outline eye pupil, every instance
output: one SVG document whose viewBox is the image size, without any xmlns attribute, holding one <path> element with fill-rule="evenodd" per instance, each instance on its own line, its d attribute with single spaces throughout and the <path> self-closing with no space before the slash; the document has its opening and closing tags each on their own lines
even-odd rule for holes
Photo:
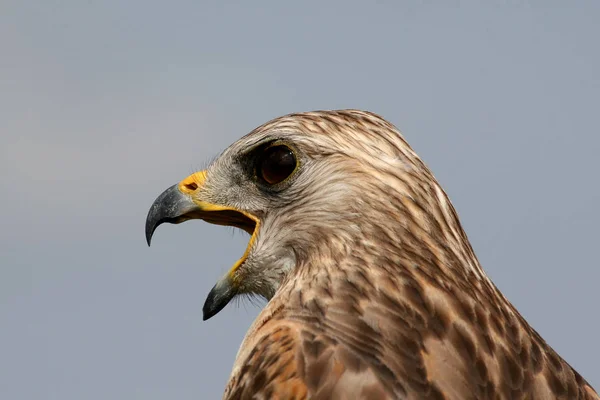
<svg viewBox="0 0 600 400">
<path fill-rule="evenodd" d="M 290 149 L 285 146 L 273 146 L 265 150 L 259 162 L 258 171 L 261 178 L 269 184 L 273 185 L 283 181 L 292 174 L 296 167 L 296 159 L 294 154 Z"/>
</svg>

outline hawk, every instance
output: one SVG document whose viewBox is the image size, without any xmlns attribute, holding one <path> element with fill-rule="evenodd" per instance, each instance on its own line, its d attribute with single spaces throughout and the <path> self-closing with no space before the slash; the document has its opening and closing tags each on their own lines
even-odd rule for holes
<svg viewBox="0 0 600 400">
<path fill-rule="evenodd" d="M 207 170 L 194 173 L 162 193 L 150 208 L 145 226 L 148 245 L 157 226 L 164 222 L 177 223 L 193 219 L 240 228 L 251 236 L 245 253 L 211 290 L 202 309 L 205 320 L 215 315 L 238 295 L 259 295 L 269 301 L 249 330 L 238 353 L 223 399 L 600 399 L 592 387 L 544 341 L 494 285 L 482 269 L 450 200 L 430 171 L 393 125 L 373 113 L 356 110 L 293 113 L 273 120 L 255 129 L 225 150 Z"/>
</svg>

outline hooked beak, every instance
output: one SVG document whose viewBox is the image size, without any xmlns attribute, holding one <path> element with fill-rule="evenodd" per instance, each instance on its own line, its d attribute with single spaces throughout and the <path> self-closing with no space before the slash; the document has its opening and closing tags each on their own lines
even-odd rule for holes
<svg viewBox="0 0 600 400">
<path fill-rule="evenodd" d="M 150 208 L 146 219 L 145 232 L 148 245 L 150 245 L 152 237 L 157 227 L 164 223 L 178 224 L 193 219 L 201 219 L 207 222 L 220 225 L 233 226 L 243 229 L 251 235 L 249 244 L 244 254 L 221 280 L 217 282 L 208 295 L 203 308 L 203 319 L 207 320 L 221 311 L 238 292 L 239 280 L 236 273 L 239 267 L 244 263 L 255 240 L 260 222 L 258 218 L 252 214 L 235 208 L 211 203 L 202 200 L 202 194 L 206 178 L 206 171 L 200 171 L 189 176 L 179 183 L 168 188 L 156 199 Z"/>
</svg>

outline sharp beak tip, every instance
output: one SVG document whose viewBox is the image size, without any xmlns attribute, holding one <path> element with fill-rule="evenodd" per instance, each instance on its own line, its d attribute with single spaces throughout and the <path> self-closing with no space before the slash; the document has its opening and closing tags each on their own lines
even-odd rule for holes
<svg viewBox="0 0 600 400">
<path fill-rule="evenodd" d="M 203 322 L 211 318 L 221 311 L 230 301 L 236 294 L 236 290 L 232 287 L 230 282 L 226 278 L 220 281 L 212 288 L 207 297 L 203 307 Z"/>
<path fill-rule="evenodd" d="M 203 307 L 203 314 L 202 318 L 204 322 L 211 318 L 215 315 L 221 310 L 219 309 L 215 309 L 215 307 L 213 307 L 212 300 L 210 294 L 206 301 Z"/>
<path fill-rule="evenodd" d="M 202 321 L 206 321 L 215 316 L 220 310 L 215 310 L 215 309 L 208 298 L 204 305 L 202 311 Z"/>
<path fill-rule="evenodd" d="M 145 236 L 147 244 L 150 247 L 153 234 L 156 228 L 160 223 L 161 222 L 157 223 L 154 219 L 152 215 L 152 207 L 147 217 L 145 227 Z"/>
<path fill-rule="evenodd" d="M 147 219 L 145 229 L 145 236 L 148 247 L 150 247 L 153 234 L 156 227 L 149 224 L 149 219 Z"/>
<path fill-rule="evenodd" d="M 160 194 L 149 209 L 145 225 L 145 230 L 146 242 L 150 247 L 152 237 L 157 227 L 164 223 L 179 223 L 186 220 L 185 214 L 190 211 L 194 210 L 196 206 L 188 197 L 183 195 L 177 188 L 177 185 L 173 185 Z"/>
<path fill-rule="evenodd" d="M 203 307 L 203 315 L 202 317 L 203 321 L 206 321 L 212 318 L 213 317 L 223 309 L 226 304 L 219 308 L 212 308 L 212 309 L 208 307 Z"/>
</svg>

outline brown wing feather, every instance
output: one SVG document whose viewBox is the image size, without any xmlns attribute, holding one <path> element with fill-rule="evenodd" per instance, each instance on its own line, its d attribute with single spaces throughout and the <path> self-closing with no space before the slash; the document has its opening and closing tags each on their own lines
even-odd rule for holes
<svg viewBox="0 0 600 400">
<path fill-rule="evenodd" d="M 231 380 L 224 395 L 224 399 L 302 399 L 309 398 L 318 400 L 362 398 L 383 400 L 397 398 L 390 395 L 368 361 L 363 359 L 346 346 L 295 321 L 281 320 L 262 328 L 262 333 L 257 333 L 258 340 L 243 366 Z"/>
<path fill-rule="evenodd" d="M 417 274 L 411 279 L 399 277 L 388 282 L 372 280 L 368 272 L 343 274 L 326 289 L 312 285 L 285 285 L 280 295 L 285 297 L 284 306 L 275 307 L 272 303 L 265 311 L 270 314 L 267 322 L 253 330 L 244 345 L 251 349 L 246 357 L 238 361 L 241 366 L 233 375 L 226 392 L 224 399 L 514 399 L 599 399 L 593 389 L 534 332 L 524 322 L 518 314 L 507 314 L 487 301 L 475 302 L 468 293 L 440 288 L 420 281 Z"/>
<path fill-rule="evenodd" d="M 300 343 L 292 327 L 282 323 L 268 323 L 255 335 L 252 348 L 239 371 L 233 374 L 225 390 L 224 399 L 307 399 L 308 389 L 306 384 L 300 373 L 297 355 Z"/>
</svg>

